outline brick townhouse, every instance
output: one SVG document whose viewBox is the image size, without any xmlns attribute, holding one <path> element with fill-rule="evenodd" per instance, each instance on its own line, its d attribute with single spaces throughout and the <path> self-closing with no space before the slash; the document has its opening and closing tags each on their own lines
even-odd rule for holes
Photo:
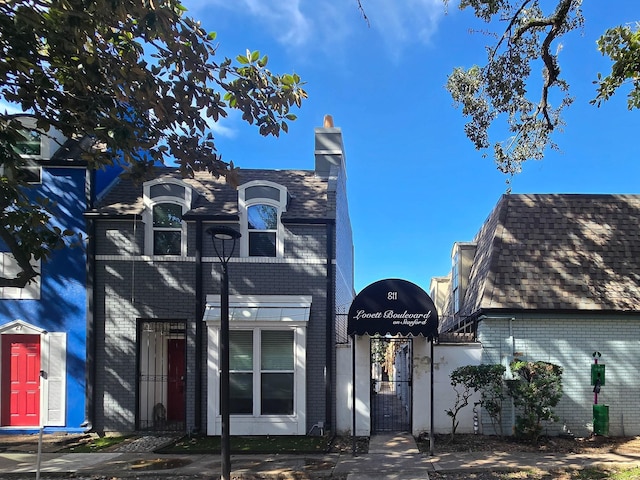
<svg viewBox="0 0 640 480">
<path fill-rule="evenodd" d="M 554 363 L 563 367 L 563 398 L 555 409 L 560 421 L 545 426 L 545 433 L 571 432 L 580 435 L 589 434 L 593 429 L 592 407 L 595 401 L 608 407 L 608 428 L 611 435 L 640 435 L 639 384 L 640 358 L 637 354 L 640 342 L 640 195 L 543 194 L 502 196 L 472 242 L 455 243 L 452 252 L 452 270 L 449 276 L 432 279 L 432 295 L 441 314 L 441 332 L 464 332 L 472 334 L 482 346 L 482 363 L 509 365 L 513 358 Z M 605 382 L 596 399 L 590 370 L 597 358 L 605 367 Z M 505 433 L 513 428 L 513 411 L 506 403 L 503 418 Z"/>
<path fill-rule="evenodd" d="M 89 295 L 93 304 L 91 323 L 95 326 L 90 344 L 92 426 L 99 431 L 171 430 L 219 435 L 221 428 L 219 405 L 219 350 L 222 265 L 208 230 L 215 226 L 229 226 L 241 234 L 228 264 L 229 280 L 231 434 L 306 434 L 315 427 L 330 428 L 335 421 L 335 360 L 336 310 L 353 299 L 353 248 L 346 189 L 346 168 L 341 129 L 333 126 L 330 118 L 325 118 L 325 126 L 315 130 L 315 170 L 241 170 L 237 189 L 201 171 L 192 178 L 182 178 L 174 168 L 159 168 L 154 179 L 138 184 L 122 178 L 87 215 L 95 234 L 95 250 L 89 260 L 95 278 Z"/>
</svg>

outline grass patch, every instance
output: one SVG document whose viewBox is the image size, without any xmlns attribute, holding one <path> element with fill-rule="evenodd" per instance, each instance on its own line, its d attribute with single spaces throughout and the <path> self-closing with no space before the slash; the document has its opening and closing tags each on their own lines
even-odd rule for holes
<svg viewBox="0 0 640 480">
<path fill-rule="evenodd" d="M 96 437 L 78 444 L 68 446 L 64 451 L 76 453 L 90 453 L 103 450 L 119 444 L 126 440 L 130 436 L 104 436 L 102 437 Z"/>
<path fill-rule="evenodd" d="M 276 454 L 293 453 L 326 453 L 330 446 L 330 438 L 326 436 L 231 436 L 230 441 L 232 454 L 247 453 L 259 454 L 264 453 Z M 187 453 L 192 454 L 219 453 L 221 449 L 220 436 L 199 436 L 183 437 L 177 441 L 157 451 L 159 453 Z"/>
<path fill-rule="evenodd" d="M 488 472 L 429 472 L 429 478 L 433 480 L 547 480 L 637 480 L 640 476 L 640 467 L 626 468 L 628 467 L 590 467 L 582 469 L 567 469 L 548 471 L 533 469 L 508 472 L 486 471 Z"/>
<path fill-rule="evenodd" d="M 640 467 L 633 467 L 635 468 L 624 469 L 620 469 L 613 473 L 613 475 L 608 477 L 602 477 L 605 478 L 609 478 L 613 480 L 637 480 L 640 476 Z"/>
</svg>

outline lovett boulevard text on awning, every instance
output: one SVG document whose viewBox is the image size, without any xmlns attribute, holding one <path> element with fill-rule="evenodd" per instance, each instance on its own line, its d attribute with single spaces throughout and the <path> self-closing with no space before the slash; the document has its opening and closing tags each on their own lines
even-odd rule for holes
<svg viewBox="0 0 640 480">
<path fill-rule="evenodd" d="M 410 282 L 400 279 L 385 279 L 371 284 L 361 291 L 353 301 L 348 314 L 348 335 L 383 335 L 422 336 L 432 339 L 438 336 L 438 316 L 434 303 L 428 294 L 420 287 Z"/>
</svg>

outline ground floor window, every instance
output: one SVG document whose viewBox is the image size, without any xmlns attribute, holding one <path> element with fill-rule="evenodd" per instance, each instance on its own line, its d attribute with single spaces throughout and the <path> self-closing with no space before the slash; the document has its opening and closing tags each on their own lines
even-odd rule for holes
<svg viewBox="0 0 640 480">
<path fill-rule="evenodd" d="M 277 330 L 257 329 L 252 331 L 240 330 L 230 332 L 230 376 L 231 414 L 272 415 L 292 415 L 294 411 L 294 331 L 290 329 L 286 330 Z"/>
<path fill-rule="evenodd" d="M 306 422 L 306 365 L 307 351 L 306 332 L 311 302 L 311 297 L 276 296 L 261 296 L 245 297 L 235 296 L 230 299 L 229 366 L 231 433 L 236 435 L 305 434 Z M 220 311 L 218 298 L 208 297 L 204 318 L 208 328 L 208 434 L 220 435 L 220 384 L 221 376 L 219 367 Z"/>
</svg>

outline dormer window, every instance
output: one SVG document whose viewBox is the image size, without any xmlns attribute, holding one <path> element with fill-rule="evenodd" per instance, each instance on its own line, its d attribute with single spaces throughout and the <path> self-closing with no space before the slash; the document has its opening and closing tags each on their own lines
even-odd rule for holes
<svg viewBox="0 0 640 480">
<path fill-rule="evenodd" d="M 153 255 L 181 255 L 182 249 L 182 205 L 174 203 L 162 203 L 153 205 Z"/>
<path fill-rule="evenodd" d="M 468 242 L 456 242 L 453 247 L 452 256 L 451 289 L 451 306 L 453 310 L 451 314 L 458 314 L 463 306 L 464 300 L 476 249 L 476 244 Z"/>
<path fill-rule="evenodd" d="M 36 118 L 28 116 L 20 116 L 15 118 L 19 121 L 23 128 L 18 129 L 18 138 L 13 146 L 14 151 L 22 158 L 22 162 L 16 166 L 16 179 L 26 183 L 37 184 L 42 183 L 42 168 L 38 162 L 50 159 L 53 154 L 65 140 L 61 133 L 54 128 L 50 128 L 48 133 L 45 134 L 36 128 Z"/>
<path fill-rule="evenodd" d="M 145 210 L 143 216 L 143 221 L 145 225 L 145 254 L 157 256 L 168 255 L 187 256 L 187 227 L 182 216 L 190 209 L 196 193 L 191 186 L 178 179 L 168 178 L 162 178 L 147 182 L 143 186 Z"/>
<path fill-rule="evenodd" d="M 55 152 L 64 144 L 67 139 L 60 131 L 52 127 L 45 132 L 38 129 L 36 118 L 26 115 L 14 117 L 19 121 L 23 128 L 18 131 L 22 138 L 18 140 L 14 146 L 15 151 L 22 157 L 26 159 L 43 160 L 47 160 L 51 159 Z"/>
<path fill-rule="evenodd" d="M 37 131 L 24 129 L 19 132 L 22 138 L 15 145 L 15 151 L 21 156 L 41 158 L 42 153 L 41 143 L 42 141 L 41 134 Z"/>
<path fill-rule="evenodd" d="M 253 181 L 239 187 L 239 200 L 241 223 L 241 242 L 240 255 L 244 257 L 250 256 L 255 257 L 282 257 L 284 253 L 284 232 L 281 222 L 281 214 L 286 211 L 288 194 L 286 187 L 267 181 Z"/>
<path fill-rule="evenodd" d="M 460 309 L 460 258 L 459 251 L 456 250 L 453 256 L 452 263 L 452 280 L 451 285 L 452 291 L 453 313 L 457 313 Z"/>
<path fill-rule="evenodd" d="M 275 257 L 277 249 L 278 209 L 274 206 L 266 204 L 256 204 L 247 208 L 249 244 L 249 256 L 258 256 Z"/>
</svg>

